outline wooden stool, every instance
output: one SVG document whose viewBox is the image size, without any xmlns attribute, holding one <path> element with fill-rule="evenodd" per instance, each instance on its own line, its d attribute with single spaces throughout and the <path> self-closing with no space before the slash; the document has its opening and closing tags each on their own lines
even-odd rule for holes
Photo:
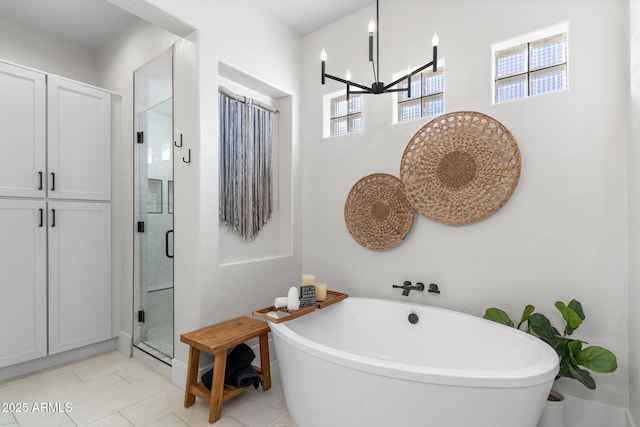
<svg viewBox="0 0 640 427">
<path fill-rule="evenodd" d="M 255 368 L 260 373 L 263 391 L 270 389 L 271 385 L 269 353 L 268 344 L 268 333 L 270 329 L 267 323 L 259 320 L 246 317 L 240 317 L 186 333 L 181 335 L 181 341 L 190 346 L 188 367 L 185 394 L 184 407 L 188 407 L 194 404 L 196 396 L 210 403 L 209 423 L 213 423 L 220 419 L 223 402 L 242 393 L 251 387 L 236 387 L 225 384 L 225 372 L 227 357 L 227 350 L 253 338 L 259 337 L 261 368 Z M 201 351 L 215 355 L 214 361 L 211 392 L 202 383 L 198 381 L 199 359 Z"/>
</svg>

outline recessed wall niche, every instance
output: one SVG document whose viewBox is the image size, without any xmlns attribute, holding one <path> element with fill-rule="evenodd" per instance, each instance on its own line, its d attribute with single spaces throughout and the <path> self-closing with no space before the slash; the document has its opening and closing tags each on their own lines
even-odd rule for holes
<svg viewBox="0 0 640 427">
<path fill-rule="evenodd" d="M 260 102 L 279 111 L 274 116 L 274 126 L 272 146 L 272 214 L 270 219 L 258 234 L 253 241 L 246 242 L 219 218 L 219 262 L 221 266 L 287 256 L 291 256 L 293 246 L 292 187 L 292 99 L 290 95 L 224 63 L 219 63 L 218 72 L 219 84 L 234 93 Z"/>
</svg>

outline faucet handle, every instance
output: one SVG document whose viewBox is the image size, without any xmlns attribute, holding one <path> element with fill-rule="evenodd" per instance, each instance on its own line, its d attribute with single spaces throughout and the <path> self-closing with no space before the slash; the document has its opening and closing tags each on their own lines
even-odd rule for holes
<svg viewBox="0 0 640 427">
<path fill-rule="evenodd" d="M 429 285 L 428 290 L 429 293 L 434 293 L 439 294 L 441 293 L 437 284 L 432 283 L 432 284 Z"/>
</svg>

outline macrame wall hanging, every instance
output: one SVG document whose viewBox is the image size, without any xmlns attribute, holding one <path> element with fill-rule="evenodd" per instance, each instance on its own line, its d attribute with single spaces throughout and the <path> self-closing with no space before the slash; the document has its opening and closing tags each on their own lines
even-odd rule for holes
<svg viewBox="0 0 640 427">
<path fill-rule="evenodd" d="M 272 178 L 271 165 L 273 130 L 273 115 L 278 111 L 251 99 L 236 95 L 220 86 L 219 101 L 220 120 L 219 133 L 220 166 L 219 173 L 219 218 L 245 241 L 252 241 L 272 216 Z"/>
</svg>

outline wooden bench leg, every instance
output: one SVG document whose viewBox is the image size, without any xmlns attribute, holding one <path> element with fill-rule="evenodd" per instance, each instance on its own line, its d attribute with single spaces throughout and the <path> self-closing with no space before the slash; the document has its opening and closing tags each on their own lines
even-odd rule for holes
<svg viewBox="0 0 640 427">
<path fill-rule="evenodd" d="M 270 362 L 269 357 L 268 334 L 264 334 L 259 336 L 260 353 L 261 364 L 262 378 L 262 385 L 263 391 L 269 390 L 271 387 Z"/>
<path fill-rule="evenodd" d="M 209 423 L 213 423 L 220 419 L 221 415 L 224 391 L 225 373 L 227 355 L 226 351 L 223 351 L 214 355 L 214 361 L 212 381 L 210 404 Z"/>
<path fill-rule="evenodd" d="M 190 407 L 195 403 L 196 397 L 191 391 L 191 387 L 197 383 L 197 376 L 199 368 L 199 362 L 200 350 L 190 346 L 189 354 L 189 358 L 187 376 L 185 391 L 184 407 Z"/>
</svg>

